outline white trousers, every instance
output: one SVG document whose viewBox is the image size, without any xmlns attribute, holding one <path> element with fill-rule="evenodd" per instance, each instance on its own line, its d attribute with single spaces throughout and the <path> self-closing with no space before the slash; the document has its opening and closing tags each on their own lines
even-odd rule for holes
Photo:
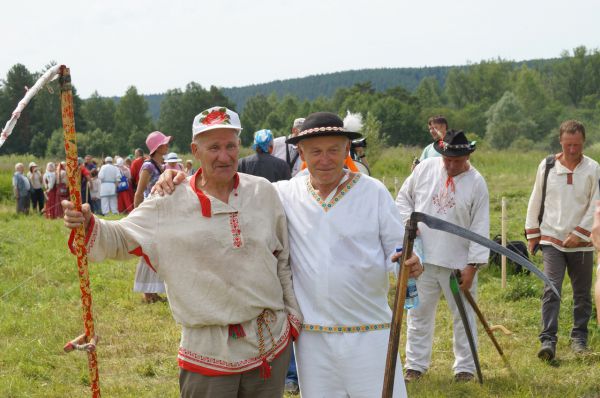
<svg viewBox="0 0 600 398">
<path fill-rule="evenodd" d="M 463 324 L 450 288 L 449 279 L 453 270 L 451 269 L 429 264 L 424 264 L 425 270 L 417 280 L 417 288 L 419 299 L 419 305 L 415 308 L 408 311 L 407 323 L 406 368 L 424 372 L 430 367 L 436 312 L 441 293 L 443 293 L 453 316 L 453 348 L 455 359 L 453 367 L 454 374 L 465 371 L 475 375 L 475 365 Z M 476 345 L 477 347 L 477 331 L 474 311 L 463 295 L 463 300 Z M 476 297 L 477 275 L 475 275 L 470 291 L 474 298 Z"/>
<path fill-rule="evenodd" d="M 389 334 L 389 330 L 379 330 L 375 331 L 352 333 L 325 333 L 302 331 L 299 338 L 295 344 L 295 349 L 300 389 L 303 398 L 367 398 L 380 397 L 382 392 Z M 407 397 L 403 376 L 401 360 L 398 356 L 394 384 L 394 398 L 403 398 Z"/>
<path fill-rule="evenodd" d="M 101 199 L 101 205 L 102 215 L 107 215 L 110 211 L 114 214 L 118 214 L 118 203 L 117 196 L 115 195 L 113 196 L 102 196 Z"/>
</svg>

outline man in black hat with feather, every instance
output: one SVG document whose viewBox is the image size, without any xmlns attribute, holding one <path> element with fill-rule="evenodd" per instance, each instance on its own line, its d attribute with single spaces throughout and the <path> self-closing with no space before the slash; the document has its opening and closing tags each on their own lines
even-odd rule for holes
<svg viewBox="0 0 600 398">
<path fill-rule="evenodd" d="M 436 309 L 442 292 L 453 315 L 454 337 L 453 345 L 455 358 L 453 369 L 456 381 L 468 381 L 474 378 L 475 366 L 462 321 L 451 292 L 449 282 L 450 274 L 456 269 L 461 270 L 461 289 L 470 291 L 475 297 L 477 282 L 477 271 L 480 265 L 488 262 L 489 250 L 475 243 L 431 229 L 420 223 L 418 237 L 415 244 L 426 269 L 417 282 L 419 305 L 408 311 L 405 380 L 412 381 L 420 378 L 430 366 Z M 489 196 L 485 180 L 469 161 L 470 155 L 475 149 L 475 142 L 469 142 L 463 132 L 451 130 L 441 139 L 432 145 L 441 156 L 428 158 L 419 163 L 404 183 L 396 200 L 396 204 L 402 215 L 403 220 L 407 220 L 413 211 L 423 212 L 468 229 L 487 238 L 489 234 Z M 467 305 L 467 313 L 471 327 L 475 329 L 474 309 Z"/>
</svg>

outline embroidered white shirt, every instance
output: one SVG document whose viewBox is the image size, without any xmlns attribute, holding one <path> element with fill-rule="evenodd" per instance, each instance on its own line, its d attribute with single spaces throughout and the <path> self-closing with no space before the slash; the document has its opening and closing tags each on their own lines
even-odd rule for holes
<svg viewBox="0 0 600 398">
<path fill-rule="evenodd" d="M 547 184 L 544 213 L 541 226 L 538 221 L 541 204 L 542 189 L 546 160 L 542 160 L 538 168 L 532 193 L 529 200 L 525 227 L 528 239 L 536 238 L 541 236 L 541 244 L 553 245 L 556 249 L 566 252 L 581 251 L 594 251 L 590 238 L 596 199 L 598 199 L 598 183 L 600 176 L 600 167 L 598 163 L 585 155 L 581 161 L 572 172 L 556 159 L 555 165 L 549 172 Z M 561 244 L 567 237 L 571 232 L 583 241 L 578 248 L 566 248 Z"/>
<path fill-rule="evenodd" d="M 262 178 L 239 173 L 239 186 L 231 193 L 227 204 L 192 188 L 190 179 L 167 197 L 151 196 L 125 218 L 118 221 L 108 221 L 97 218 L 87 236 L 88 253 L 92 261 L 101 261 L 106 258 L 127 259 L 134 255 L 144 256 L 165 282 L 167 294 L 173 317 L 183 327 L 179 353 L 179 367 L 205 374 L 239 373 L 261 366 L 263 357 L 259 351 L 257 318 L 266 308 L 273 315 L 268 321 L 274 342 L 263 324 L 266 357 L 269 362 L 286 347 L 290 336 L 300 329 L 301 318 L 292 285 L 285 214 L 277 194 L 269 182 Z M 229 327 L 240 323 L 246 336 L 233 340 L 229 334 Z M 204 210 L 211 217 L 203 216 Z"/>
<path fill-rule="evenodd" d="M 287 215 L 290 244 L 290 259 L 294 282 L 294 289 L 306 324 L 319 325 L 326 327 L 343 326 L 379 325 L 391 321 L 391 312 L 387 299 L 389 282 L 388 275 L 396 266 L 389 260 L 396 247 L 403 245 L 404 228 L 391 196 L 382 183 L 366 175 L 352 174 L 350 181 L 343 185 L 342 191 L 327 203 L 319 197 L 310 184 L 308 175 L 297 176 L 289 181 L 281 181 L 274 184 L 278 191 Z"/>
<path fill-rule="evenodd" d="M 474 167 L 470 166 L 469 170 L 458 175 L 449 180 L 442 157 L 432 157 L 424 160 L 416 166 L 412 173 L 405 181 L 397 196 L 396 204 L 405 223 L 413 211 L 421 212 L 444 220 L 468 229 L 487 238 L 489 237 L 489 196 L 485 180 Z M 487 263 L 489 255 L 489 250 L 482 246 L 459 237 L 440 231 L 431 229 L 420 222 L 418 226 L 420 236 L 422 240 L 423 252 L 422 262 L 452 269 L 463 269 L 468 263 Z"/>
</svg>

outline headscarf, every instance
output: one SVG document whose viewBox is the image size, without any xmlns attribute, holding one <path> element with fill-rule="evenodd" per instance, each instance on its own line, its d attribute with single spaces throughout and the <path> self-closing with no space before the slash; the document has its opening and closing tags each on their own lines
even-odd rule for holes
<svg viewBox="0 0 600 398">
<path fill-rule="evenodd" d="M 56 174 L 55 172 L 56 168 L 54 163 L 52 162 L 48 162 L 46 167 L 46 171 L 44 174 L 44 184 L 46 185 L 46 189 L 50 190 L 55 186 L 56 182 Z"/>
<path fill-rule="evenodd" d="M 254 135 L 254 142 L 252 148 L 256 151 L 257 147 L 261 149 L 261 151 L 265 153 L 269 153 L 269 148 L 271 147 L 273 140 L 273 136 L 270 130 L 266 129 L 257 131 Z"/>
</svg>

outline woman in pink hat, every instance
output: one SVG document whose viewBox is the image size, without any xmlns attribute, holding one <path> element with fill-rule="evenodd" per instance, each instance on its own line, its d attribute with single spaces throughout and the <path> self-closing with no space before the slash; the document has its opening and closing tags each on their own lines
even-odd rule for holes
<svg viewBox="0 0 600 398">
<path fill-rule="evenodd" d="M 149 134 L 146 141 L 150 156 L 142 165 L 139 176 L 139 180 L 135 194 L 134 201 L 134 208 L 137 208 L 150 193 L 152 188 L 163 171 L 163 156 L 167 154 L 169 150 L 169 143 L 172 139 L 172 136 L 167 136 L 157 130 Z M 134 291 L 144 293 L 144 301 L 147 303 L 153 303 L 157 301 L 164 301 L 158 293 L 165 293 L 164 283 L 160 278 L 146 263 L 143 257 L 140 258 L 136 271 L 134 286 Z"/>
</svg>

